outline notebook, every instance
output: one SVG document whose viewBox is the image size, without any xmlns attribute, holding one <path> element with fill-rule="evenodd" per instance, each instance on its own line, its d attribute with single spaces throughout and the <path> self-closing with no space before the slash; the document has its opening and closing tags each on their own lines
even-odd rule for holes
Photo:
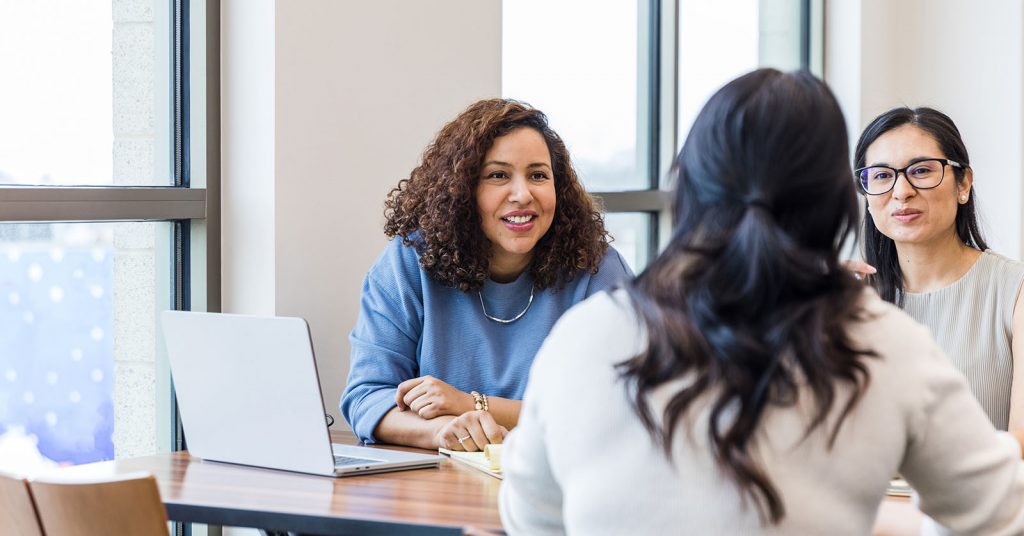
<svg viewBox="0 0 1024 536">
<path fill-rule="evenodd" d="M 448 450 L 448 449 L 439 449 L 440 453 L 448 456 L 453 460 L 462 463 L 496 478 L 503 479 L 501 460 L 502 444 L 490 444 L 485 446 L 484 451 L 470 452 Z"/>
<path fill-rule="evenodd" d="M 437 466 L 442 458 L 438 456 L 363 447 L 332 444 L 330 440 L 308 326 L 302 318 L 269 317 L 174 311 L 164 311 L 161 315 L 162 328 L 187 446 L 190 454 L 206 460 L 329 476 L 344 476 Z"/>
</svg>

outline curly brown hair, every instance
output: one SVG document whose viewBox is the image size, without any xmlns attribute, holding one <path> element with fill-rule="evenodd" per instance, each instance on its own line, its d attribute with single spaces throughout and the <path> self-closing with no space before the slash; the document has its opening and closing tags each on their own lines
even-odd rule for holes
<svg viewBox="0 0 1024 536">
<path fill-rule="evenodd" d="M 595 274 L 608 247 L 609 238 L 595 201 L 583 188 L 573 167 L 565 143 L 549 126 L 546 115 L 524 103 L 508 99 L 489 99 L 476 102 L 443 127 L 424 152 L 420 164 L 390 192 L 385 203 L 385 234 L 390 238 L 401 235 L 404 245 L 415 247 L 420 256 L 420 265 L 434 279 L 444 285 L 464 291 L 479 291 L 488 277 L 491 243 L 484 234 L 476 203 L 475 194 L 484 157 L 496 139 L 522 127 L 532 128 L 543 136 L 551 157 L 557 203 L 552 226 L 536 245 L 529 270 L 537 289 L 561 288 L 583 269 Z"/>
</svg>

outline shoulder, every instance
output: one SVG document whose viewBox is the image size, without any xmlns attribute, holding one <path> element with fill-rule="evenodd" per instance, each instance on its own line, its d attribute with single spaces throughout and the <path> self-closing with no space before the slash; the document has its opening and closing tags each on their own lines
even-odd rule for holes
<svg viewBox="0 0 1024 536">
<path fill-rule="evenodd" d="M 406 245 L 400 236 L 390 240 L 367 273 L 367 283 L 391 287 L 420 286 L 422 278 L 425 274 L 419 264 L 419 255 L 414 246 Z"/>
<path fill-rule="evenodd" d="M 1024 279 L 1024 262 L 1018 261 L 1007 257 L 991 250 L 983 251 L 978 261 L 979 265 L 983 266 L 988 274 L 1007 280 L 1015 281 Z"/>
<path fill-rule="evenodd" d="M 610 290 L 632 279 L 634 274 L 623 257 L 614 247 L 609 246 L 598 266 L 596 273 L 581 272 L 578 277 L 579 281 L 588 281 L 586 295 L 590 296 L 603 290 Z"/>
<path fill-rule="evenodd" d="M 986 280 L 993 280 L 999 283 L 998 288 L 1011 303 L 1019 302 L 1019 296 L 1024 295 L 1024 262 L 1014 260 L 990 250 L 985 250 L 977 260 L 985 266 L 985 272 L 981 275 Z"/>
<path fill-rule="evenodd" d="M 612 291 L 598 293 L 570 308 L 555 324 L 538 353 L 534 367 L 555 374 L 565 373 L 579 374 L 583 371 L 616 364 L 636 355 L 643 348 L 644 332 L 641 322 L 625 290 L 619 289 Z"/>
<path fill-rule="evenodd" d="M 908 407 L 919 407 L 931 399 L 935 392 L 945 390 L 947 384 L 959 377 L 952 364 L 936 342 L 930 329 L 919 323 L 896 306 L 881 299 L 873 289 L 865 288 L 859 300 L 860 307 L 859 318 L 848 327 L 851 343 L 859 350 L 873 352 L 873 356 L 865 358 L 864 364 L 868 367 L 872 389 L 879 389 L 900 400 Z"/>
<path fill-rule="evenodd" d="M 610 245 L 602 258 L 598 268 L 598 273 L 605 272 L 606 273 L 632 277 L 633 273 L 625 259 L 617 249 Z"/>
<path fill-rule="evenodd" d="M 378 257 L 372 268 L 406 267 L 411 266 L 419 267 L 419 255 L 414 246 L 405 244 L 401 236 L 397 236 L 389 240 L 389 241 Z"/>
<path fill-rule="evenodd" d="M 871 287 L 865 287 L 858 299 L 860 317 L 849 328 L 858 341 L 863 341 L 879 350 L 892 350 L 891 346 L 901 346 L 918 347 L 922 343 L 932 342 L 932 335 L 929 329 L 916 321 L 904 311 L 895 305 L 885 301 Z"/>
</svg>

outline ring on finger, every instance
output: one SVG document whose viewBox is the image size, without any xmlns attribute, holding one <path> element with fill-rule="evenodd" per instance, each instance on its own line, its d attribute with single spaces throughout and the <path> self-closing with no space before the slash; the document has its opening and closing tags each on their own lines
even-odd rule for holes
<svg viewBox="0 0 1024 536">
<path fill-rule="evenodd" d="M 467 436 L 459 438 L 457 440 L 460 445 L 463 445 L 466 440 L 471 438 L 473 436 L 469 435 L 465 435 Z"/>
</svg>

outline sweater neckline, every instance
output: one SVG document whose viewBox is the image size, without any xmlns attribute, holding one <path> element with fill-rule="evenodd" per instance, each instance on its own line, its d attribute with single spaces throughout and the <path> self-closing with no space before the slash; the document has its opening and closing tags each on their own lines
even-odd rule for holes
<svg viewBox="0 0 1024 536">
<path fill-rule="evenodd" d="M 920 298 L 937 295 L 946 292 L 951 291 L 965 284 L 979 268 L 982 263 L 982 259 L 987 259 L 990 255 L 989 250 L 984 250 L 978 257 L 968 270 L 957 279 L 946 286 L 927 292 L 912 292 L 900 291 L 905 299 Z"/>
</svg>

